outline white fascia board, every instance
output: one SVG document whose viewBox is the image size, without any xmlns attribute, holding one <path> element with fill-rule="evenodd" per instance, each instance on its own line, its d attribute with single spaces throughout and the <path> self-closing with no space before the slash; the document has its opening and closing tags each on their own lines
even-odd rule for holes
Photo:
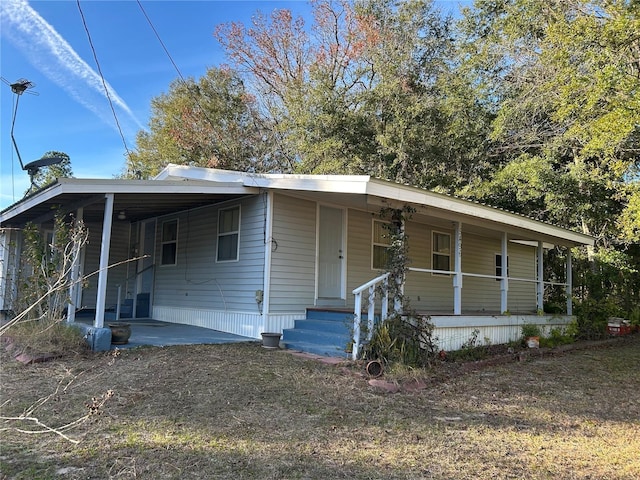
<svg viewBox="0 0 640 480">
<path fill-rule="evenodd" d="M 151 180 L 107 179 L 94 179 L 60 178 L 57 182 L 6 209 L 0 216 L 0 224 L 22 213 L 39 204 L 64 194 L 105 194 L 109 193 L 120 194 L 172 194 L 189 193 L 212 194 L 234 194 L 245 195 L 259 193 L 259 189 L 248 187 L 240 183 L 235 182 L 215 183 L 203 181 L 165 180 L 161 181 Z"/>
<path fill-rule="evenodd" d="M 371 179 L 367 175 L 316 175 L 296 174 L 252 173 L 171 164 L 166 167 L 156 176 L 154 180 L 172 180 L 187 179 L 214 182 L 243 182 L 246 187 L 270 188 L 281 190 L 294 190 L 339 193 L 366 193 L 366 183 Z"/>
<path fill-rule="evenodd" d="M 367 183 L 370 177 L 362 176 L 328 176 L 306 175 L 290 175 L 278 176 L 269 174 L 264 176 L 253 175 L 245 180 L 245 186 L 251 186 L 279 190 L 302 191 L 333 193 L 342 193 L 365 194 L 367 189 Z"/>
<path fill-rule="evenodd" d="M 44 190 L 37 193 L 25 200 L 19 202 L 7 208 L 4 212 L 0 213 L 0 225 L 5 221 L 28 210 L 34 206 L 46 201 L 60 194 L 60 185 L 57 183 L 52 185 Z"/>
<path fill-rule="evenodd" d="M 164 193 L 171 194 L 188 193 L 225 194 L 247 194 L 258 193 L 257 189 L 245 186 L 241 183 L 230 182 L 218 183 L 190 180 L 141 180 L 81 179 L 63 179 L 67 180 L 79 180 L 81 181 L 61 182 L 63 190 L 57 193 L 85 193 L 148 194 L 160 194 Z"/>
<path fill-rule="evenodd" d="M 248 174 L 241 172 L 215 169 L 182 165 L 169 164 L 157 175 L 152 179 L 156 181 L 160 180 L 163 181 L 173 180 L 177 181 L 194 180 L 222 183 L 242 183 Z"/>
<path fill-rule="evenodd" d="M 377 180 L 373 180 L 368 183 L 367 193 L 373 196 L 385 198 L 406 203 L 412 203 L 451 212 L 457 214 L 485 220 L 529 231 L 538 236 L 544 236 L 556 238 L 575 245 L 593 245 L 594 241 L 593 237 L 538 221 L 513 213 L 508 212 L 474 202 L 408 186 L 396 185 L 386 182 Z"/>
</svg>

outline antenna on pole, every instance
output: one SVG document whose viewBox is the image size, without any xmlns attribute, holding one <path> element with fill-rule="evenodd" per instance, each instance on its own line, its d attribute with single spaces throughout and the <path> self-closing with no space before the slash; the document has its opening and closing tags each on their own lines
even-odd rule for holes
<svg viewBox="0 0 640 480">
<path fill-rule="evenodd" d="M 40 168 L 61 163 L 64 159 L 60 157 L 46 157 L 24 164 L 21 157 L 14 135 L 14 130 L 16 117 L 20 98 L 24 92 L 34 95 L 40 95 L 31 89 L 36 85 L 26 79 L 22 78 L 13 83 L 9 82 L 5 78 L 1 77 L 2 82 L 10 86 L 11 90 L 16 96 L 15 106 L 13 112 L 11 131 L 11 138 L 21 166 L 21 169 L 29 174 L 31 183 L 31 188 L 37 187 L 34 180 L 35 175 L 38 173 Z"/>
</svg>

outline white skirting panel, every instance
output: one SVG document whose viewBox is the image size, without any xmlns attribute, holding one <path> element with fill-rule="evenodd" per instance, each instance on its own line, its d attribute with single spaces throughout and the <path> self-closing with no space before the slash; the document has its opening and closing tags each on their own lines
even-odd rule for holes
<svg viewBox="0 0 640 480">
<path fill-rule="evenodd" d="M 521 328 L 523 324 L 534 324 L 539 325 L 543 333 L 548 333 L 551 328 L 566 326 L 574 317 L 562 315 L 541 315 L 469 316 L 464 315 L 458 316 L 432 316 L 432 320 L 435 325 L 434 335 L 438 338 L 438 347 L 446 351 L 458 350 L 471 339 L 475 329 L 479 330 L 476 341 L 476 345 L 489 344 L 502 344 L 521 339 Z"/>
<path fill-rule="evenodd" d="M 292 328 L 296 319 L 304 318 L 304 313 L 298 314 L 261 315 L 256 313 L 221 311 L 198 309 L 181 308 L 153 305 L 152 318 L 156 320 L 202 327 L 252 338 L 260 339 L 262 332 L 281 332 L 285 328 Z"/>
</svg>

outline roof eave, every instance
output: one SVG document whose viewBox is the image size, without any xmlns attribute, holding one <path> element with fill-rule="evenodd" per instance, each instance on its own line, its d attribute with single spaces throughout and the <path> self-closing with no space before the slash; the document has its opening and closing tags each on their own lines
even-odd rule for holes
<svg viewBox="0 0 640 480">
<path fill-rule="evenodd" d="M 593 245 L 595 239 L 591 236 L 535 220 L 521 215 L 478 203 L 414 187 L 399 185 L 384 181 L 373 179 L 368 183 L 367 194 L 375 196 L 390 199 L 403 203 L 410 203 L 452 212 L 458 215 L 481 219 L 486 221 L 536 233 L 537 236 L 546 238 L 550 240 L 556 239 L 566 246 L 576 246 Z"/>
</svg>

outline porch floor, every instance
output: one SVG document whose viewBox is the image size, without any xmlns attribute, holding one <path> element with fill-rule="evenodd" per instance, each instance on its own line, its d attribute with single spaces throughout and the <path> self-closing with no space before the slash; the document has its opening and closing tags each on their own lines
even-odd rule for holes
<svg viewBox="0 0 640 480">
<path fill-rule="evenodd" d="M 132 319 L 128 318 L 120 321 L 122 323 L 130 323 L 132 332 L 128 343 L 123 345 L 112 345 L 111 349 L 132 348 L 142 346 L 160 346 L 206 344 L 216 344 L 246 342 L 258 342 L 259 340 L 253 338 L 236 335 L 196 326 L 159 321 L 149 318 L 142 318 Z M 82 316 L 76 318 L 76 322 L 92 325 L 95 318 Z M 110 323 L 118 323 L 113 321 L 105 321 L 105 327 Z"/>
</svg>

